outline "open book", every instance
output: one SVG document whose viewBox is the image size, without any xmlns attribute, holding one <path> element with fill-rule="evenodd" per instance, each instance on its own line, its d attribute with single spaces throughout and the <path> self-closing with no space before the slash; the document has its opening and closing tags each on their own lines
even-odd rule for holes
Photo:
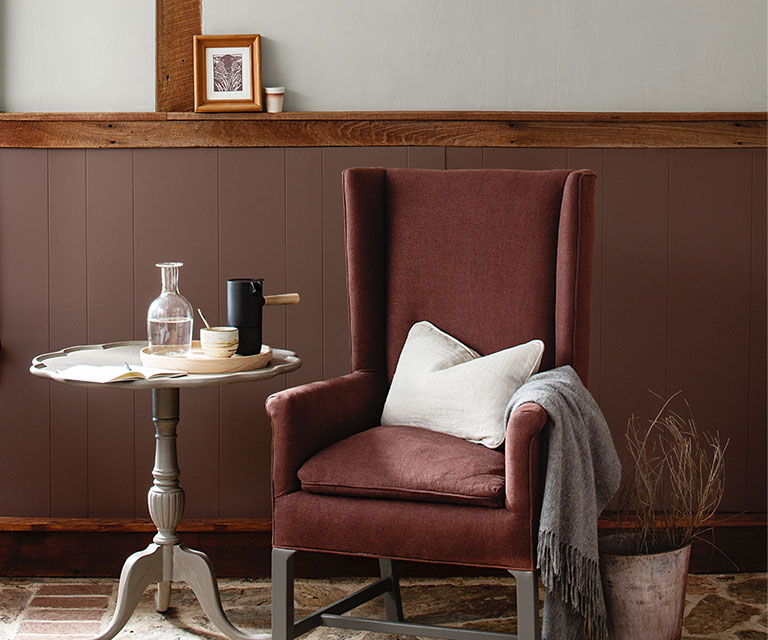
<svg viewBox="0 0 768 640">
<path fill-rule="evenodd" d="M 57 377 L 64 380 L 98 383 L 106 383 L 139 380 L 147 380 L 165 377 L 170 378 L 179 377 L 187 375 L 185 371 L 154 368 L 137 365 L 115 365 L 104 366 L 88 365 L 76 365 L 58 372 Z"/>
</svg>

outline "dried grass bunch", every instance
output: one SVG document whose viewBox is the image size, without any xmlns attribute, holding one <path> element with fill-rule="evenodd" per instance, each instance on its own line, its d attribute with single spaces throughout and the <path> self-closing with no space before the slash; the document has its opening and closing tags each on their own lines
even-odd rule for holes
<svg viewBox="0 0 768 640">
<path fill-rule="evenodd" d="M 626 435 L 631 464 L 626 464 L 620 492 L 620 507 L 617 513 L 617 533 L 622 539 L 622 546 L 628 554 L 651 554 L 685 547 L 703 530 L 703 526 L 715 513 L 723 496 L 724 484 L 724 454 L 729 442 L 721 443 L 719 434 L 699 433 L 689 405 L 684 401 L 688 417 L 684 417 L 670 406 L 677 393 L 665 401 L 655 418 L 645 427 L 636 416 L 630 417 Z"/>
</svg>

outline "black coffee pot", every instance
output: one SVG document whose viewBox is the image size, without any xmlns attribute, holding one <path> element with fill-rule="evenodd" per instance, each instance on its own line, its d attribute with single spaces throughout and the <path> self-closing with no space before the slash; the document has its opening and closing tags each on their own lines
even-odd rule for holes
<svg viewBox="0 0 768 640">
<path fill-rule="evenodd" d="M 227 280 L 227 321 L 229 326 L 237 327 L 239 331 L 239 345 L 236 353 L 240 355 L 253 355 L 261 352 L 262 344 L 262 309 L 265 305 L 296 304 L 301 300 L 298 293 L 263 296 L 263 278 L 236 278 Z"/>
</svg>

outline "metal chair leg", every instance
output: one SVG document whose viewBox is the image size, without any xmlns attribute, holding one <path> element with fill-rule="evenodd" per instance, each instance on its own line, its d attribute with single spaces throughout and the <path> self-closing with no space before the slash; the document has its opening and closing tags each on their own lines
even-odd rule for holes
<svg viewBox="0 0 768 640">
<path fill-rule="evenodd" d="M 541 630 L 539 616 L 538 573 L 533 571 L 509 571 L 516 579 L 517 608 L 518 640 L 541 640 Z"/>
<path fill-rule="evenodd" d="M 272 640 L 293 640 L 294 636 L 294 558 L 295 550 L 273 548 L 271 559 L 272 587 Z"/>
<path fill-rule="evenodd" d="M 390 590 L 384 594 L 385 607 L 387 620 L 392 621 L 401 622 L 404 620 L 400 590 L 399 577 L 396 562 L 390 559 L 380 558 L 379 563 L 381 578 L 390 578 L 392 582 L 392 586 Z"/>
</svg>

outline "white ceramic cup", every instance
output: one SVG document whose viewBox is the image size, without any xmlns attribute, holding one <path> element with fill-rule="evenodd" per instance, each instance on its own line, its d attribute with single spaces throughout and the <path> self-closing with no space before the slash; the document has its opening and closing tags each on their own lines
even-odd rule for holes
<svg viewBox="0 0 768 640">
<path fill-rule="evenodd" d="M 283 103 L 285 91 L 285 87 L 267 87 L 265 91 L 266 112 L 271 113 L 278 113 L 283 111 Z"/>
<path fill-rule="evenodd" d="M 204 355 L 210 358 L 228 358 L 234 355 L 237 350 L 239 343 L 239 332 L 236 327 L 218 326 L 210 329 L 204 328 L 200 328 L 200 337 L 201 347 Z"/>
</svg>

